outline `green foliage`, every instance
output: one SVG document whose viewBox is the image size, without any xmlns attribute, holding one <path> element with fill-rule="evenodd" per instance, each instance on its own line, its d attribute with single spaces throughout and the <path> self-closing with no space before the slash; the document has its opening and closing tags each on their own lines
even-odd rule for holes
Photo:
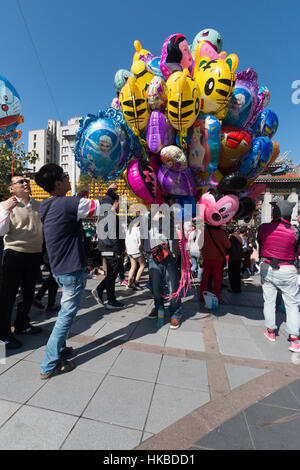
<svg viewBox="0 0 300 470">
<path fill-rule="evenodd" d="M 30 174 L 30 166 L 34 164 L 38 158 L 38 154 L 34 151 L 26 153 L 24 149 L 24 143 L 18 144 L 15 143 L 13 149 L 9 150 L 5 144 L 1 142 L 0 147 L 0 200 L 9 198 L 9 191 L 7 185 L 6 179 L 12 172 L 12 167 L 14 173 L 19 173 Z"/>
</svg>

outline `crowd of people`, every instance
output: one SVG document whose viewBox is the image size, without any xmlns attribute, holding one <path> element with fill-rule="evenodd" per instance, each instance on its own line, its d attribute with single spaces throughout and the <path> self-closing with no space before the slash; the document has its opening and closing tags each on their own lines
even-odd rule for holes
<svg viewBox="0 0 300 470">
<path fill-rule="evenodd" d="M 67 347 L 66 342 L 73 320 L 79 308 L 88 273 L 102 274 L 103 278 L 91 293 L 96 302 L 108 309 L 121 309 L 126 306 L 116 298 L 116 281 L 131 292 L 144 288 L 141 284 L 146 267 L 148 271 L 147 285 L 154 300 L 154 306 L 147 318 L 154 320 L 167 317 L 166 307 L 168 298 L 168 311 L 171 330 L 179 328 L 182 320 L 182 311 L 180 291 L 181 249 L 173 217 L 167 218 L 162 211 L 157 211 L 150 224 L 148 214 L 136 213 L 125 229 L 125 237 L 120 236 L 121 226 L 118 216 L 119 206 L 119 197 L 116 183 L 110 185 L 105 196 L 100 200 L 89 199 L 84 191 L 73 197 L 65 197 L 71 187 L 68 176 L 57 164 L 47 164 L 42 167 L 35 176 L 36 183 L 50 194 L 41 204 L 30 197 L 30 180 L 21 174 L 14 174 L 7 182 L 12 196 L 0 204 L 0 233 L 2 244 L 2 270 L 0 298 L 0 340 L 5 343 L 7 349 L 15 349 L 23 346 L 20 338 L 41 333 L 42 328 L 30 323 L 30 310 L 33 306 L 51 315 L 57 313 L 57 319 L 47 343 L 41 369 L 40 379 L 47 379 L 56 374 L 71 371 L 76 365 L 70 358 L 73 348 Z M 277 327 L 275 323 L 276 301 L 278 293 L 282 296 L 286 313 L 291 351 L 300 351 L 299 331 L 300 327 L 298 278 L 296 266 L 299 248 L 299 231 L 291 225 L 292 204 L 287 201 L 281 201 L 274 205 L 272 222 L 260 226 L 258 230 L 241 225 L 228 224 L 222 227 L 207 225 L 198 227 L 192 220 L 185 224 L 182 233 L 195 283 L 199 282 L 199 300 L 203 302 L 206 291 L 214 294 L 219 304 L 223 303 L 221 296 L 224 275 L 228 276 L 230 293 L 237 294 L 241 292 L 244 278 L 260 273 L 264 299 L 265 337 L 270 341 L 275 341 Z M 16 314 L 12 331 L 12 311 L 17 298 Z M 56 304 L 58 288 L 62 291 L 60 305 Z M 48 290 L 47 307 L 42 300 Z M 47 275 L 41 278 L 41 265 Z"/>
</svg>

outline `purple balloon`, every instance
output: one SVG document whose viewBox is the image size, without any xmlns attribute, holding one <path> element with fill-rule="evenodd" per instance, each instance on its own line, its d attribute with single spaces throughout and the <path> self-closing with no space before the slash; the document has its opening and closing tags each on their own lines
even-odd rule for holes
<svg viewBox="0 0 300 470">
<path fill-rule="evenodd" d="M 166 146 L 171 145 L 175 140 L 175 130 L 166 118 L 162 112 L 158 111 L 152 111 L 148 122 L 147 133 L 147 143 L 149 150 L 153 153 L 159 153 L 162 148 Z"/>
<path fill-rule="evenodd" d="M 161 165 L 158 170 L 157 174 L 158 180 L 161 186 L 167 193 L 176 195 L 187 196 L 195 196 L 197 191 L 196 187 L 190 168 L 180 171 L 170 169 L 164 165 Z"/>
</svg>

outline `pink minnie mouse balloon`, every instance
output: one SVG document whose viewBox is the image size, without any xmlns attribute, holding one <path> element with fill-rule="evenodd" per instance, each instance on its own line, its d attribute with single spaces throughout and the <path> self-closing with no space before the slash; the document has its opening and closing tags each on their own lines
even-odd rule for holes
<svg viewBox="0 0 300 470">
<path fill-rule="evenodd" d="M 199 204 L 204 206 L 204 222 L 214 226 L 220 226 L 230 222 L 235 215 L 238 211 L 239 207 L 239 200 L 237 196 L 232 194 L 224 195 L 212 190 L 212 191 L 204 194 L 201 198 Z"/>
<path fill-rule="evenodd" d="M 158 170 L 157 175 L 158 180 L 161 186 L 167 193 L 175 195 L 188 196 L 195 196 L 197 191 L 196 187 L 190 168 L 180 171 L 173 170 L 169 168 L 164 165 L 161 165 Z"/>
<path fill-rule="evenodd" d="M 168 37 L 165 41 L 163 45 L 161 58 L 160 65 L 160 69 L 166 81 L 174 71 L 182 71 L 187 68 L 191 74 L 193 67 L 193 58 L 191 53 L 185 36 L 181 34 L 173 34 Z"/>
<path fill-rule="evenodd" d="M 134 159 L 129 162 L 126 169 L 125 173 L 125 177 L 129 186 L 134 193 L 140 198 L 148 203 L 155 203 L 162 204 L 161 192 L 158 187 L 157 177 L 153 169 L 150 164 L 145 161 L 141 159 Z"/>
</svg>

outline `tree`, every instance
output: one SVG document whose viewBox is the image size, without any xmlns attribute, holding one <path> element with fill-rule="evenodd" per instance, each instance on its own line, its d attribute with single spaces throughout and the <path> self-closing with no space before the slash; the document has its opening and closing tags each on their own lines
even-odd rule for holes
<svg viewBox="0 0 300 470">
<path fill-rule="evenodd" d="M 6 199 L 9 197 L 9 193 L 7 185 L 7 178 L 12 172 L 12 168 L 14 173 L 29 173 L 31 172 L 28 167 L 28 165 L 33 165 L 38 158 L 38 154 L 34 150 L 30 152 L 26 153 L 24 149 L 24 143 L 18 144 L 15 143 L 12 150 L 8 149 L 5 143 L 1 143 L 0 146 L 0 199 Z"/>
</svg>

